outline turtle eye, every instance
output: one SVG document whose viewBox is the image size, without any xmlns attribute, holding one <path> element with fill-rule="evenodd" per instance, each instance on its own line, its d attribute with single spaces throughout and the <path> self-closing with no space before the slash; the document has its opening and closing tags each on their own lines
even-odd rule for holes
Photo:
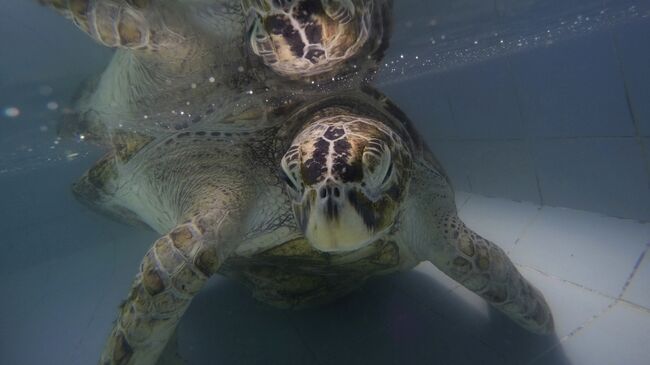
<svg viewBox="0 0 650 365">
<path fill-rule="evenodd" d="M 377 188 L 381 187 L 391 176 L 393 169 L 393 163 L 389 149 L 383 147 L 383 145 L 369 145 L 364 151 L 362 158 L 364 173 L 364 178 L 366 182 L 370 187 Z"/>
</svg>

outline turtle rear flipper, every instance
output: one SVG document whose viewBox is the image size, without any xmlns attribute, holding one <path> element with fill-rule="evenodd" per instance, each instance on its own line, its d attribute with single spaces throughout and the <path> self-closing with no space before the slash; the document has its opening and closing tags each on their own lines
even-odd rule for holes
<svg viewBox="0 0 650 365">
<path fill-rule="evenodd" d="M 58 137 L 66 139 L 73 139 L 80 138 L 87 142 L 103 146 L 108 146 L 107 131 L 105 126 L 95 118 L 89 117 L 89 113 L 70 112 L 63 114 L 62 118 L 58 121 L 56 128 Z"/>
<path fill-rule="evenodd" d="M 153 140 L 152 137 L 139 133 L 115 130 L 110 141 L 113 149 L 103 157 L 80 178 L 72 187 L 73 193 L 78 200 L 99 212 L 123 222 L 134 225 L 146 225 L 135 213 L 117 202 L 115 196 L 118 191 L 119 166 L 126 164 L 138 152 Z"/>
<path fill-rule="evenodd" d="M 73 94 L 70 100 L 72 105 L 74 105 L 74 110 L 64 110 L 56 125 L 58 138 L 71 139 L 81 138 L 85 141 L 109 147 L 108 131 L 106 125 L 102 123 L 99 114 L 87 106 L 91 104 L 90 99 L 97 88 L 101 75 L 93 75 L 82 82 Z"/>
<path fill-rule="evenodd" d="M 128 224 L 138 226 L 147 226 L 135 213 L 128 209 L 115 203 L 113 198 L 117 188 L 116 182 L 117 176 L 117 163 L 115 153 L 111 152 L 103 157 L 80 178 L 77 182 L 72 185 L 72 190 L 73 194 L 80 202 L 94 210 L 115 220 Z"/>
</svg>

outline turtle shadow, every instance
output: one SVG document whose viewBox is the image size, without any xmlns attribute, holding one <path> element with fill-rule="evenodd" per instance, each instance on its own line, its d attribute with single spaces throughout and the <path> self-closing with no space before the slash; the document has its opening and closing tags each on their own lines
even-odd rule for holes
<svg viewBox="0 0 650 365">
<path fill-rule="evenodd" d="M 532 362 L 537 364 L 570 365 L 556 335 L 542 336 L 531 334 L 520 328 L 499 312 L 490 308 L 479 298 L 472 294 L 460 295 L 429 275 L 416 271 L 411 271 L 371 279 L 359 290 L 327 306 L 296 311 L 277 309 L 256 301 L 245 288 L 230 280 L 222 278 L 211 280 L 206 289 L 196 297 L 179 326 L 179 352 L 189 364 L 317 364 L 321 365 L 370 363 L 377 364 L 528 364 L 544 352 L 543 361 Z"/>
</svg>

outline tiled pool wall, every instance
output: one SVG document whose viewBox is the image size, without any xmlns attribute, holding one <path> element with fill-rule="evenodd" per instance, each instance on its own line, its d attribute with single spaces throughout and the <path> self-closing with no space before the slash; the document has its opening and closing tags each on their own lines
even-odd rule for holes
<svg viewBox="0 0 650 365">
<path fill-rule="evenodd" d="M 650 220 L 650 55 L 650 17 L 642 13 L 631 21 L 558 40 L 552 44 L 464 65 L 442 73 L 412 74 L 404 82 L 393 82 L 380 87 L 410 116 L 450 175 L 457 190 L 545 205 L 575 208 L 626 218 Z M 44 107 L 48 99 L 30 100 L 22 89 L 51 85 L 54 90 L 51 99 L 66 107 L 77 84 L 102 68 L 112 52 L 98 45 L 50 10 L 37 5 L 35 1 L 7 0 L 10 11 L 3 12 L 0 27 L 4 52 L 0 60 L 0 95 L 4 104 L 23 106 L 22 122 L 0 126 L 3 135 L 40 128 L 27 118 L 46 120 L 56 117 Z M 494 23 L 506 24 L 519 16 L 535 18 L 537 12 L 554 15 L 585 5 L 605 10 L 636 2 L 627 0 L 526 1 L 498 0 L 492 1 L 410 0 L 395 2 L 394 35 L 388 57 L 410 52 L 412 37 L 421 37 L 422 24 L 438 29 L 470 27 L 490 29 Z"/>
<path fill-rule="evenodd" d="M 599 28 L 574 37 L 559 38 L 550 44 L 467 64 L 448 71 L 407 78 L 404 82 L 387 82 L 382 88 L 412 119 L 448 172 L 457 190 L 554 206 L 567 207 L 597 212 L 617 217 L 650 220 L 650 15 L 646 11 L 635 19 Z M 400 42 L 419 30 L 417 26 L 435 13 L 422 12 L 420 18 L 414 13 L 402 14 L 395 24 Z M 611 6 L 635 2 L 615 1 L 583 1 L 570 2 L 545 2 L 547 9 L 575 6 L 579 3 L 591 3 L 603 13 Z M 475 9 L 484 23 L 506 21 L 497 7 L 490 7 L 483 2 L 482 8 L 477 2 Z M 434 8 L 448 2 L 435 1 L 428 6 Z M 465 15 L 467 21 L 479 18 L 473 13 Z M 407 46 L 398 51 L 413 57 Z M 405 11 L 396 6 L 396 12 Z"/>
</svg>

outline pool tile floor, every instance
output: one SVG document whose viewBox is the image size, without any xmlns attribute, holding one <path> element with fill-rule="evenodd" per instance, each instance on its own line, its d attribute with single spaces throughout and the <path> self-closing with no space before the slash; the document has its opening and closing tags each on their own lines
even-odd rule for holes
<svg viewBox="0 0 650 365">
<path fill-rule="evenodd" d="M 412 364 L 615 365 L 646 365 L 650 354 L 650 257 L 650 225 L 586 212 L 556 208 L 459 193 L 457 199 L 460 215 L 470 227 L 505 248 L 524 276 L 544 293 L 554 314 L 556 333 L 552 336 L 535 336 L 523 331 L 472 293 L 446 277 L 431 264 L 423 263 L 411 271 L 372 279 L 360 290 L 326 307 L 297 311 L 277 310 L 255 301 L 244 288 L 228 279 L 216 276 L 198 296 L 179 325 L 179 352 L 189 364 Z M 93 236 L 93 227 L 84 227 L 89 244 L 84 248 L 58 256 L 54 255 L 40 264 L 4 272 L 0 277 L 5 298 L 0 305 L 0 364 L 95 364 L 120 302 L 126 294 L 141 257 L 155 237 L 154 233 L 99 219 L 97 226 L 110 225 L 110 235 Z M 81 208 L 57 219 L 63 226 L 89 211 Z M 57 245 L 55 236 L 52 241 L 21 242 L 24 246 Z"/>
</svg>

